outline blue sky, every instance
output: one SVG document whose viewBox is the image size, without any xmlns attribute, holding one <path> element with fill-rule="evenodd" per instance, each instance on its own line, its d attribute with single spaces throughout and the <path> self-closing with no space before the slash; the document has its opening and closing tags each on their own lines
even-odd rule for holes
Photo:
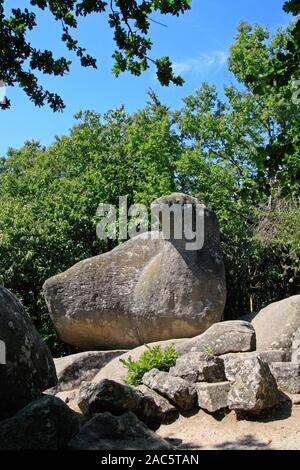
<svg viewBox="0 0 300 470">
<path fill-rule="evenodd" d="M 176 71 L 180 72 L 185 79 L 184 87 L 176 87 L 172 85 L 168 88 L 162 87 L 155 78 L 155 67 L 151 68 L 140 77 L 134 77 L 126 73 L 115 79 L 110 71 L 113 63 L 111 56 L 114 49 L 111 31 L 102 15 L 94 15 L 82 20 L 77 35 L 80 42 L 98 61 L 98 70 L 80 68 L 78 61 L 74 58 L 70 73 L 62 78 L 42 77 L 41 82 L 52 91 L 59 93 L 65 101 L 66 109 L 63 113 L 54 113 L 46 107 L 37 109 L 17 86 L 6 90 L 8 96 L 12 102 L 12 109 L 5 111 L 0 110 L 0 155 L 5 155 L 8 147 L 19 148 L 27 139 L 35 139 L 48 146 L 55 136 L 67 133 L 74 123 L 74 114 L 81 109 L 92 109 L 102 113 L 109 109 L 124 104 L 130 113 L 144 106 L 147 99 L 147 92 L 150 88 L 157 92 L 161 100 L 172 108 L 180 107 L 181 99 L 195 90 L 203 80 L 216 84 L 221 92 L 223 83 L 229 83 L 232 79 L 226 64 L 230 45 L 234 39 L 238 22 L 242 20 L 267 26 L 274 32 L 278 26 L 285 26 L 291 18 L 282 11 L 283 0 L 192 0 L 192 10 L 177 18 L 152 16 L 168 25 L 167 29 L 153 23 L 151 27 L 151 35 L 154 45 L 151 56 L 157 58 L 168 54 L 174 62 Z M 60 34 L 59 27 L 45 11 L 38 14 L 39 25 L 31 34 L 31 43 L 42 48 L 52 49 L 57 55 L 66 55 L 66 50 L 59 40 Z M 22 7 L 29 2 L 22 0 L 5 0 L 5 7 L 18 6 Z"/>
</svg>

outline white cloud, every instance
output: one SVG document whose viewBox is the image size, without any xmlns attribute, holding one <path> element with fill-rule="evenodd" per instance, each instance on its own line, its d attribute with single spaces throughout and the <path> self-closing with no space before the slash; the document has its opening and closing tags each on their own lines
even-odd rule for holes
<svg viewBox="0 0 300 470">
<path fill-rule="evenodd" d="M 184 61 L 180 62 L 173 62 L 173 69 L 176 74 L 194 73 L 197 74 L 203 73 L 209 70 L 213 70 L 214 72 L 218 72 L 222 69 L 228 58 L 228 54 L 224 51 L 217 50 L 206 53 L 202 53 L 196 58 L 189 58 Z"/>
</svg>

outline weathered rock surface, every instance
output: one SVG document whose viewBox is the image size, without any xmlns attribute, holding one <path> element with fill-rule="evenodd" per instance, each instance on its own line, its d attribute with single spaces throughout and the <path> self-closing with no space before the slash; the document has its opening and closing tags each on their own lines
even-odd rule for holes
<svg viewBox="0 0 300 470">
<path fill-rule="evenodd" d="M 279 387 L 284 391 L 291 392 L 289 393 L 295 394 L 300 393 L 300 364 L 289 362 L 274 362 L 270 367 Z"/>
<path fill-rule="evenodd" d="M 228 402 L 230 409 L 236 410 L 257 411 L 273 407 L 279 402 L 279 395 L 276 382 L 267 363 L 263 362 L 257 353 L 241 353 L 239 354 L 229 354 L 223 357 L 226 377 L 230 384 L 230 390 L 228 394 Z"/>
<path fill-rule="evenodd" d="M 78 405 L 82 412 L 86 415 L 92 416 L 99 413 L 109 412 L 113 414 L 118 415 L 128 411 L 132 412 L 150 428 L 154 430 L 158 429 L 161 423 L 161 413 L 153 398 L 148 395 L 147 396 L 138 390 L 132 387 L 118 383 L 104 378 L 99 384 L 89 383 L 84 383 L 79 392 Z"/>
<path fill-rule="evenodd" d="M 166 398 L 177 407 L 182 410 L 189 410 L 193 409 L 196 403 L 196 391 L 190 383 L 179 377 L 173 377 L 168 373 L 160 371 L 157 369 L 153 369 L 146 373 L 143 378 L 143 384 L 147 386 Z"/>
<path fill-rule="evenodd" d="M 265 362 L 270 365 L 275 362 L 285 362 L 287 357 L 287 355 L 285 351 L 283 350 L 271 350 L 267 351 L 259 351 L 259 355 L 261 359 Z"/>
<path fill-rule="evenodd" d="M 149 238 L 149 233 L 137 236 L 108 253 L 80 262 L 66 271 L 46 281 L 44 288 L 44 295 L 55 327 L 63 341 L 87 349 L 130 349 L 142 344 L 172 338 L 192 337 L 201 333 L 214 323 L 222 319 L 226 293 L 224 267 L 220 246 L 219 233 L 216 217 L 210 209 L 206 208 L 204 220 L 204 247 L 199 250 L 188 250 L 188 240 L 167 239 L 162 237 L 158 239 Z M 188 203 L 195 208 L 198 201 L 192 197 L 181 194 L 175 194 L 154 202 L 159 206 L 164 203 L 181 208 Z"/>
<path fill-rule="evenodd" d="M 206 358 L 203 353 L 192 352 L 184 355 L 178 358 L 175 366 L 170 369 L 169 373 L 176 377 L 180 377 L 189 382 L 221 382 L 225 380 L 224 365 L 223 361 L 219 357 Z"/>
<path fill-rule="evenodd" d="M 298 328 L 293 337 L 292 346 L 292 356 L 291 358 L 292 362 L 300 364 L 300 328 Z"/>
<path fill-rule="evenodd" d="M 226 381 L 225 382 L 215 383 L 199 383 L 195 384 L 195 388 L 197 392 L 198 398 L 198 403 L 199 407 L 204 409 L 212 413 L 223 409 L 228 407 L 229 403 L 228 396 L 230 389 L 230 383 Z"/>
<path fill-rule="evenodd" d="M 266 307 L 256 314 L 247 315 L 241 318 L 251 322 L 255 329 L 257 340 L 257 351 L 263 351 L 272 349 L 279 350 L 284 350 L 287 354 L 287 360 L 291 360 L 291 352 L 293 336 L 300 326 L 300 295 L 296 295 L 271 304 Z"/>
<path fill-rule="evenodd" d="M 54 363 L 50 351 L 37 332 L 20 302 L 7 290 L 0 285 L 0 340 L 4 342 L 6 347 L 6 364 L 0 364 L 0 419 L 11 416 L 30 402 L 40 397 L 43 391 L 53 386 L 57 383 L 56 373 Z"/>
<path fill-rule="evenodd" d="M 129 412 L 119 416 L 115 416 L 107 412 L 102 414 L 98 414 L 84 425 L 79 432 L 70 442 L 68 448 L 72 450 L 163 450 L 172 450 L 173 446 L 145 426 L 133 413 Z"/>
<path fill-rule="evenodd" d="M 62 401 L 55 397 L 51 396 L 44 396 L 44 397 L 29 404 L 14 416 L 10 418 L 0 421 L 0 450 L 57 450 L 63 448 L 69 441 L 79 430 L 78 420 L 75 414 Z"/>
<path fill-rule="evenodd" d="M 255 330 L 251 324 L 244 321 L 237 320 L 233 321 L 227 321 L 214 324 L 206 331 L 202 334 L 185 342 L 179 348 L 180 353 L 186 353 L 192 351 L 205 352 L 208 348 L 213 355 L 219 356 L 224 354 L 238 352 L 247 352 L 255 350 L 256 342 Z"/>
<path fill-rule="evenodd" d="M 58 380 L 58 384 L 50 391 L 56 394 L 68 390 L 73 390 L 80 386 L 83 381 L 91 381 L 102 368 L 113 359 L 125 353 L 125 351 L 119 350 L 113 351 L 93 351 L 83 352 L 55 359 L 54 359 Z"/>
<path fill-rule="evenodd" d="M 153 399 L 158 408 L 161 419 L 161 424 L 169 424 L 175 420 L 178 417 L 179 413 L 175 406 L 170 403 L 167 399 L 160 395 L 156 392 L 148 387 L 144 385 L 140 385 L 135 388 L 145 396 Z"/>
</svg>

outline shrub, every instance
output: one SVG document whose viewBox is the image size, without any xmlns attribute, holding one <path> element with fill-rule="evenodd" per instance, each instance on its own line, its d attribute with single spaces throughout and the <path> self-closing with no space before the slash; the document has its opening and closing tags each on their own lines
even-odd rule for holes
<svg viewBox="0 0 300 470">
<path fill-rule="evenodd" d="M 142 379 L 145 373 L 155 368 L 164 371 L 168 371 L 171 367 L 175 366 L 176 360 L 178 356 L 175 350 L 174 344 L 172 344 L 162 351 L 161 346 L 156 346 L 150 347 L 147 345 L 145 345 L 147 349 L 141 356 L 138 361 L 134 361 L 131 356 L 126 360 L 120 359 L 120 362 L 128 369 L 128 373 L 124 378 L 124 382 L 129 385 L 139 385 L 142 383 Z"/>
</svg>

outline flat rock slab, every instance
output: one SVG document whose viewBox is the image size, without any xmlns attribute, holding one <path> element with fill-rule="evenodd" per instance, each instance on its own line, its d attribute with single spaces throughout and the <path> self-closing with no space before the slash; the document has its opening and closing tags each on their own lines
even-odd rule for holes
<svg viewBox="0 0 300 470">
<path fill-rule="evenodd" d="M 147 386 L 166 398 L 181 410 L 190 410 L 194 408 L 196 404 L 196 391 L 190 383 L 179 377 L 172 377 L 169 373 L 160 371 L 156 369 L 153 369 L 144 375 L 143 380 L 143 384 Z"/>
<path fill-rule="evenodd" d="M 276 382 L 267 363 L 263 362 L 257 353 L 241 353 L 239 354 L 229 354 L 223 357 L 225 368 L 225 375 L 231 386 L 228 396 L 229 407 L 234 410 L 257 411 L 273 407 L 279 402 L 279 394 Z"/>
<path fill-rule="evenodd" d="M 268 351 L 259 351 L 259 355 L 262 360 L 270 365 L 275 362 L 285 362 L 287 359 L 287 355 L 286 351 L 282 350 L 270 350 Z"/>
<path fill-rule="evenodd" d="M 224 363 L 219 357 L 212 358 L 208 358 L 202 353 L 192 352 L 179 357 L 176 362 L 176 365 L 169 370 L 170 374 L 176 377 L 180 377 L 192 383 L 199 382 L 221 382 L 225 380 Z"/>
<path fill-rule="evenodd" d="M 109 412 L 113 414 L 118 415 L 128 411 L 132 412 L 151 429 L 158 429 L 161 423 L 161 413 L 152 396 L 145 396 L 142 392 L 130 386 L 121 384 L 104 378 L 99 384 L 89 383 L 84 383 L 80 390 L 78 400 L 78 405 L 84 415 L 92 416 L 99 413 Z"/>
<path fill-rule="evenodd" d="M 189 352 L 208 352 L 212 355 L 220 356 L 221 355 L 233 352 L 245 352 L 254 351 L 256 347 L 256 337 L 254 327 L 248 322 L 236 320 L 234 321 L 227 321 L 214 324 L 206 331 L 202 334 L 191 339 L 184 344 L 180 349 L 181 354 Z"/>
<path fill-rule="evenodd" d="M 103 367 L 113 359 L 127 352 L 123 350 L 113 350 L 111 351 L 91 351 L 83 352 L 55 359 L 54 360 L 58 380 L 58 384 L 53 388 L 52 392 L 56 394 L 56 393 L 68 390 L 72 390 L 79 387 L 83 381 L 91 381 Z"/>
<path fill-rule="evenodd" d="M 228 399 L 228 395 L 230 390 L 230 383 L 226 381 L 225 382 L 215 383 L 199 383 L 195 384 L 195 388 L 197 392 L 198 398 L 198 403 L 199 407 L 213 413 L 228 407 L 229 403 Z"/>
<path fill-rule="evenodd" d="M 120 416 L 115 416 L 107 412 L 102 414 L 98 414 L 82 427 L 80 431 L 70 442 L 68 448 L 71 450 L 154 450 L 171 450 L 175 448 L 172 445 L 149 429 L 131 412 L 125 413 Z"/>
<path fill-rule="evenodd" d="M 271 365 L 271 370 L 278 384 L 279 388 L 292 394 L 296 394 L 300 393 L 300 364 L 289 362 L 278 362 Z"/>
</svg>

